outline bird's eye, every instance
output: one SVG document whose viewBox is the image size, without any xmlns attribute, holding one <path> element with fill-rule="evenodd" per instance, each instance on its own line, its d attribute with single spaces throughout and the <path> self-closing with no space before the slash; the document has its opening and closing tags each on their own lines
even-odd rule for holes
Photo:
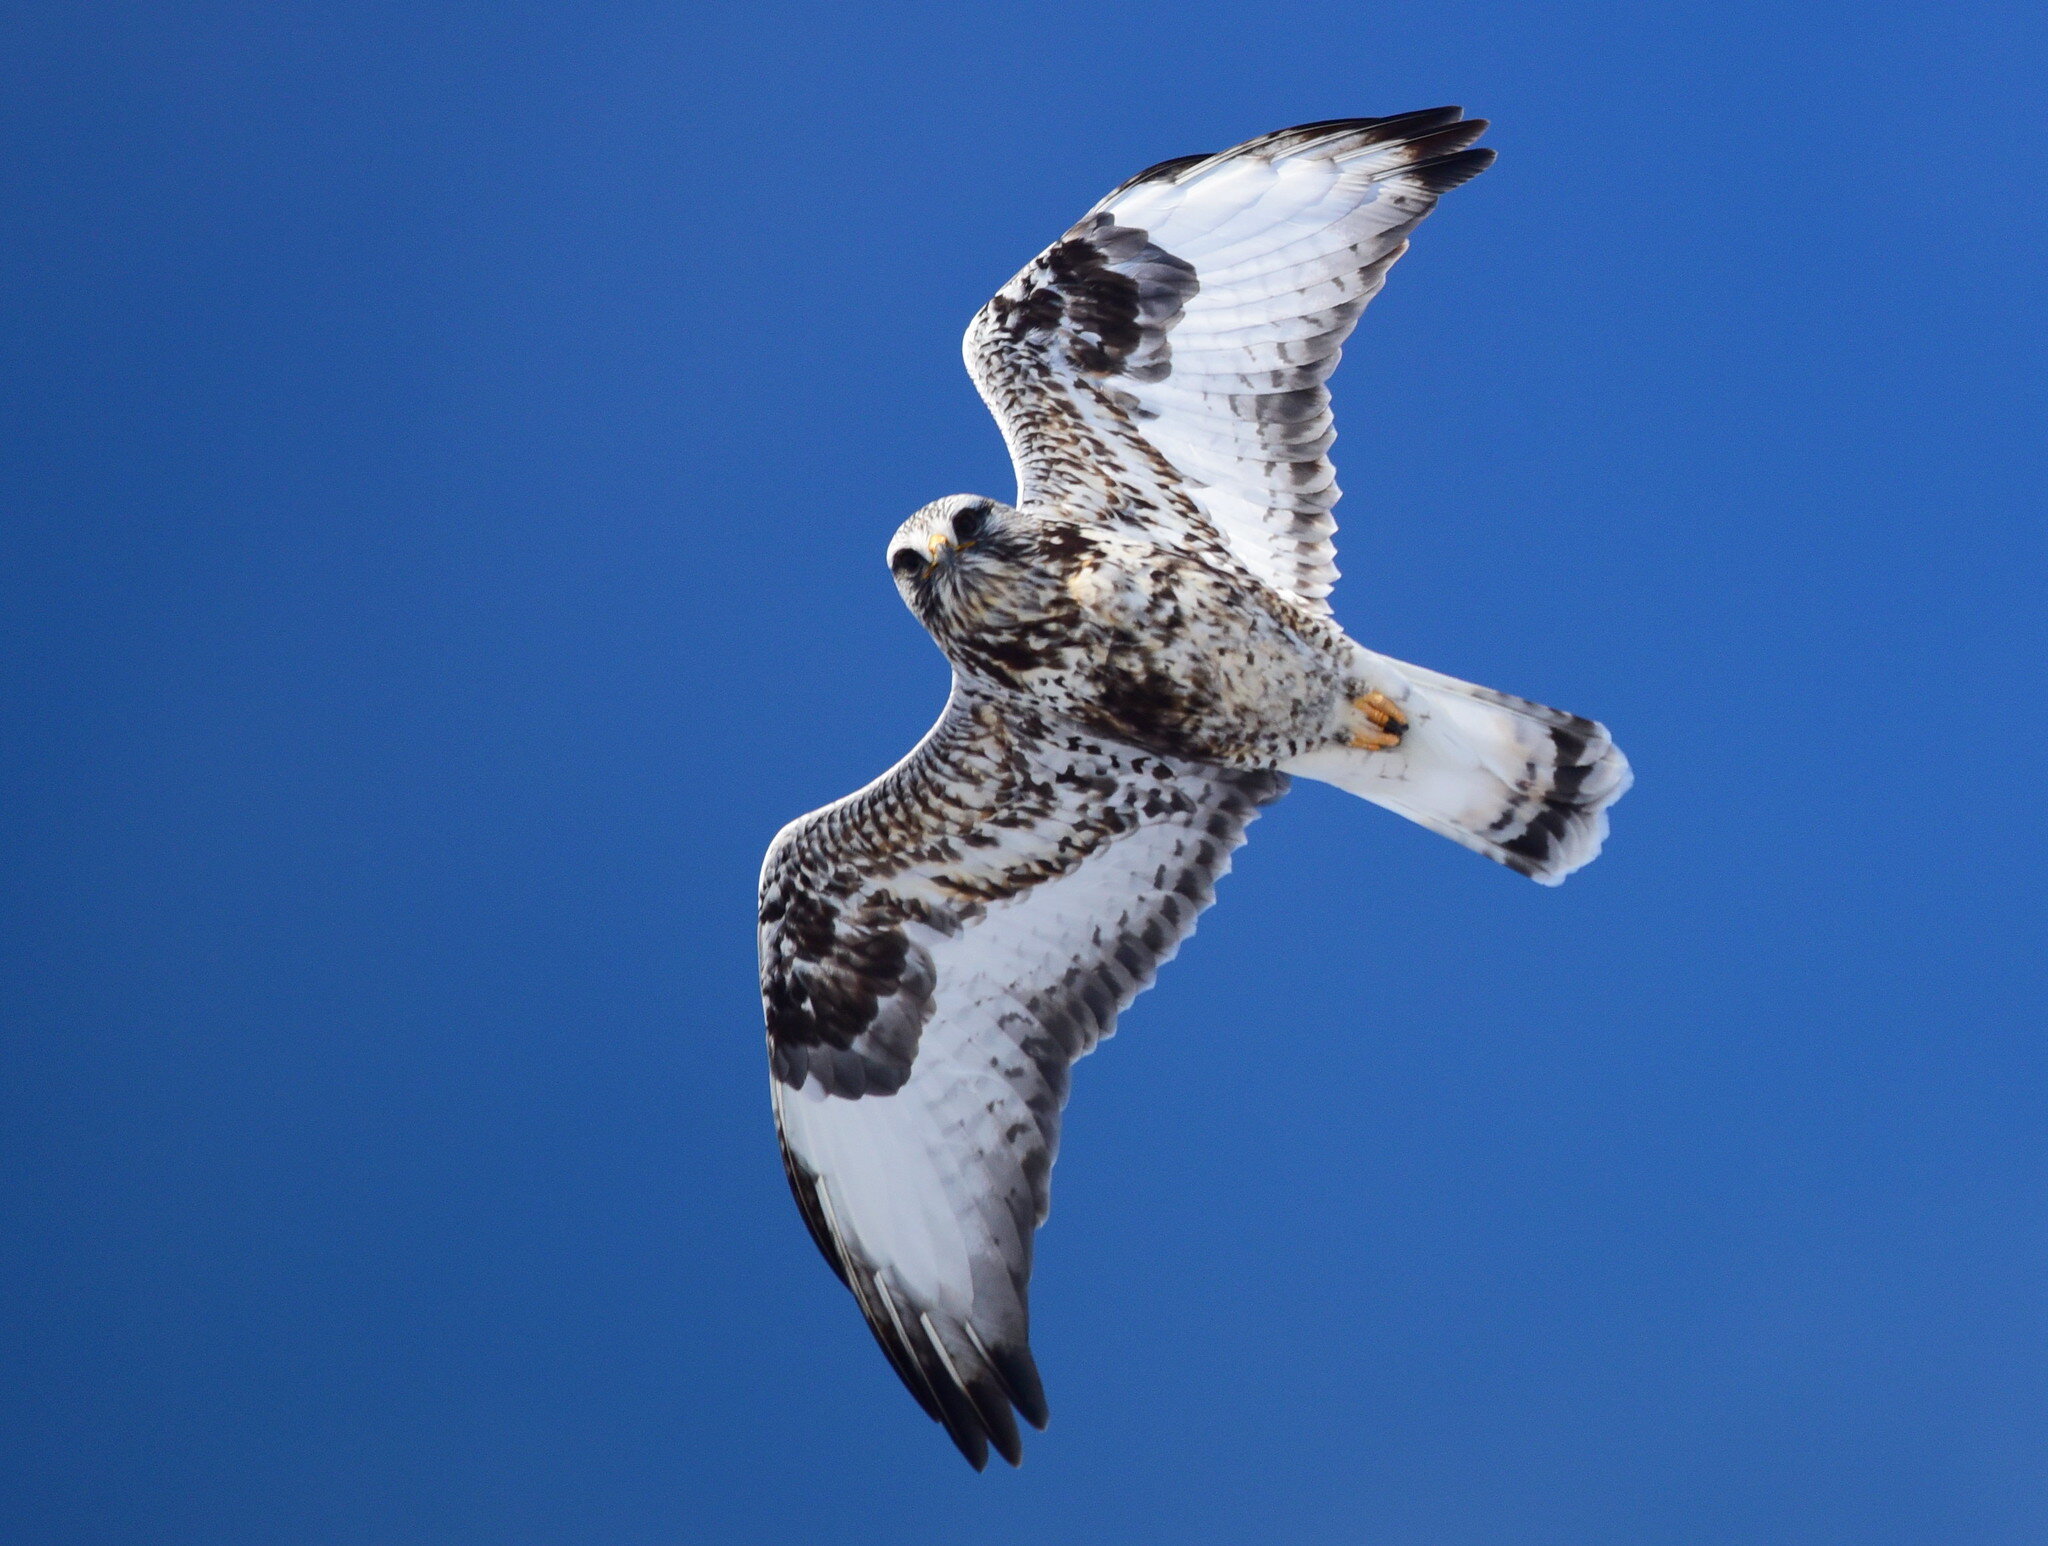
<svg viewBox="0 0 2048 1546">
<path fill-rule="evenodd" d="M 990 513 L 990 507 L 984 504 L 971 507 L 956 514 L 952 523 L 954 542 L 963 546 L 978 539 L 985 529 Z"/>
<path fill-rule="evenodd" d="M 914 549 L 906 547 L 898 549 L 892 557 L 890 565 L 893 572 L 898 576 L 905 579 L 915 578 L 926 567 L 925 562 Z"/>
</svg>

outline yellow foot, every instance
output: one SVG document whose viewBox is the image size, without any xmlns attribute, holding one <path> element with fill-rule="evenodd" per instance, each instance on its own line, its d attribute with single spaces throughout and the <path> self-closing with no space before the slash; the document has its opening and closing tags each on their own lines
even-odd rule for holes
<svg viewBox="0 0 2048 1546">
<path fill-rule="evenodd" d="M 1349 743 L 1355 748 L 1371 750 L 1390 749 L 1400 744 L 1408 722 L 1401 710 L 1381 692 L 1374 691 L 1353 700 L 1353 706 L 1367 717 L 1374 729 L 1354 732 Z"/>
</svg>

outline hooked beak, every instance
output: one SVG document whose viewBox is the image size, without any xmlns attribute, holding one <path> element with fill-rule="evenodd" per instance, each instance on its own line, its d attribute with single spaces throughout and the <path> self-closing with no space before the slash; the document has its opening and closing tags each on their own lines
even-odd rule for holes
<svg viewBox="0 0 2048 1546">
<path fill-rule="evenodd" d="M 956 559 L 958 555 L 975 546 L 977 542 L 955 543 L 949 534 L 940 532 L 931 534 L 927 545 L 929 564 L 935 568 L 943 561 L 950 563 Z"/>
</svg>

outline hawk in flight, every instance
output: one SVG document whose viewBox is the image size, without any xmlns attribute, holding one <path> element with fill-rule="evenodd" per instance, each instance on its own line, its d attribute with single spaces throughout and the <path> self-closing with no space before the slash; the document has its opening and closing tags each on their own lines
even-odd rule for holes
<svg viewBox="0 0 2048 1546">
<path fill-rule="evenodd" d="M 1373 653 L 1331 619 L 1335 487 L 1327 379 L 1356 320 L 1439 197 L 1490 165 L 1480 122 L 1444 109 L 1289 127 L 1220 153 L 1162 162 L 1119 187 L 998 291 L 968 327 L 963 352 L 1016 464 L 1016 503 L 959 494 L 921 508 L 892 536 L 886 560 L 901 595 L 953 665 L 951 695 L 936 726 L 902 762 L 867 787 L 788 825 L 769 848 L 760 884 L 760 960 L 775 1109 L 788 1178 L 805 1222 L 905 1385 L 974 1466 L 1021 1456 L 1016 1414 L 1042 1428 L 1048 1411 L 1028 1342 L 1027 1284 L 1074 1061 L 1095 1047 L 1188 935 L 1251 821 L 1299 775 L 1335 784 L 1550 886 L 1596 856 L 1629 767 L 1599 723 Z"/>
</svg>

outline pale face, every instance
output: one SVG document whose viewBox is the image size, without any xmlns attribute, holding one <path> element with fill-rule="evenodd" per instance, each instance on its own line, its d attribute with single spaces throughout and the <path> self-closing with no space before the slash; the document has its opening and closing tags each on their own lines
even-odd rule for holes
<svg viewBox="0 0 2048 1546">
<path fill-rule="evenodd" d="M 988 585 L 1013 567 L 1012 543 L 1006 540 L 1008 508 L 982 497 L 951 496 L 920 509 L 893 535 L 887 553 L 891 573 L 907 605 L 929 627 L 934 627 L 940 615 L 979 611 L 975 603 L 988 601 Z"/>
</svg>

